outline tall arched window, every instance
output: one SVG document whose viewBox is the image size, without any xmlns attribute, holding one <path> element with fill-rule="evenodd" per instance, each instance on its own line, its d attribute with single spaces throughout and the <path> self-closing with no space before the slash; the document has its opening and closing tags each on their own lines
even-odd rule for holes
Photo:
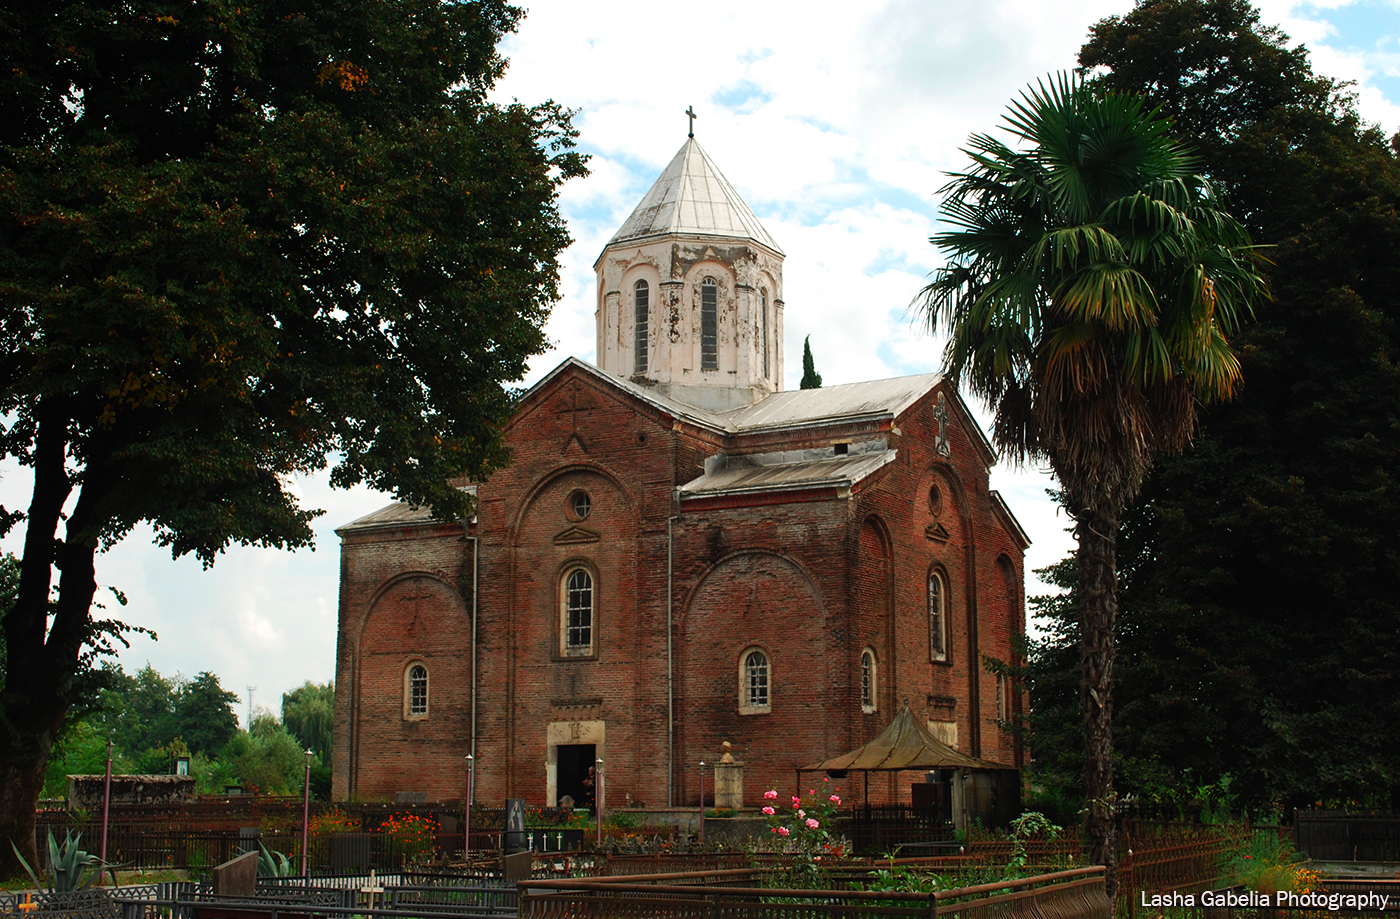
<svg viewBox="0 0 1400 919">
<path fill-rule="evenodd" d="M 409 720 L 418 720 L 427 717 L 429 697 L 428 670 L 422 662 L 415 662 L 406 667 L 404 683 L 404 717 Z"/>
<path fill-rule="evenodd" d="M 570 655 L 587 655 L 593 652 L 592 642 L 594 619 L 594 587 L 592 575 L 586 568 L 577 567 L 570 570 L 565 575 L 561 586 L 562 626 L 562 643 L 564 653 Z"/>
<path fill-rule="evenodd" d="M 946 590 L 941 576 L 937 571 L 929 574 L 928 587 L 929 638 L 930 659 L 934 661 L 947 661 L 947 637 Z"/>
<path fill-rule="evenodd" d="M 718 349 L 717 342 L 718 320 L 718 288 L 715 279 L 706 277 L 701 283 L 701 370 L 718 370 Z"/>
<path fill-rule="evenodd" d="M 760 649 L 751 649 L 742 654 L 740 660 L 740 714 L 753 714 L 771 711 L 770 665 L 767 655 Z"/>
<path fill-rule="evenodd" d="M 765 289 L 760 289 L 759 332 L 760 337 L 762 376 L 766 379 L 770 376 L 769 342 L 768 327 L 768 296 Z"/>
<path fill-rule="evenodd" d="M 877 665 L 873 649 L 867 648 L 862 652 L 861 661 L 861 704 L 863 713 L 874 713 L 877 709 Z"/>
<path fill-rule="evenodd" d="M 634 373 L 643 373 L 647 370 L 648 356 L 649 298 L 649 283 L 644 280 L 638 280 L 634 286 L 635 324 L 635 350 Z"/>
</svg>

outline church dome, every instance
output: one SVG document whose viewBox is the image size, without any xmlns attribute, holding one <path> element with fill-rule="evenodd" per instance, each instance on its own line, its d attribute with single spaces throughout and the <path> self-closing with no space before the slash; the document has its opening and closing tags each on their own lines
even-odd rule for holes
<svg viewBox="0 0 1400 919">
<path fill-rule="evenodd" d="M 673 235 L 750 240 L 782 256 L 781 249 L 695 139 L 691 136 L 682 147 L 632 213 L 608 243 L 608 247 Z"/>
</svg>

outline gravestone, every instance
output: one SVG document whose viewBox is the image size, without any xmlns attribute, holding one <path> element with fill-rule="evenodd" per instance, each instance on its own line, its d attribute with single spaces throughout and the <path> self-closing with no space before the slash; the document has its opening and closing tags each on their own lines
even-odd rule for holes
<svg viewBox="0 0 1400 919">
<path fill-rule="evenodd" d="M 503 841 L 504 850 L 506 854 L 517 852 L 525 848 L 525 799 L 507 799 L 506 806 L 505 831 Z"/>
<path fill-rule="evenodd" d="M 517 853 L 504 856 L 503 861 L 503 869 L 505 877 L 505 881 L 508 886 L 516 884 L 520 881 L 530 879 L 532 874 L 534 854 L 532 851 L 523 851 Z"/>
<path fill-rule="evenodd" d="M 214 891 L 215 897 L 252 897 L 256 895 L 256 884 L 259 852 L 251 850 L 212 869 Z"/>
</svg>

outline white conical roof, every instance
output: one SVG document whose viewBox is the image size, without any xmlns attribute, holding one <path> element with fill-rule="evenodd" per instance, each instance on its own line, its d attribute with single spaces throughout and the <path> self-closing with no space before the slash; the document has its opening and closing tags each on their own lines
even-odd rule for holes
<svg viewBox="0 0 1400 919">
<path fill-rule="evenodd" d="M 692 136 L 683 146 L 633 212 L 609 242 L 608 246 L 671 234 L 735 238 L 752 240 L 782 255 L 781 249 Z"/>
</svg>

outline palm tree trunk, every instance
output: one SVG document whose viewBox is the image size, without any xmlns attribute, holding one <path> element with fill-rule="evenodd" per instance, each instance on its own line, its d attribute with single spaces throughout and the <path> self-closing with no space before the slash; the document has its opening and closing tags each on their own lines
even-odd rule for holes
<svg viewBox="0 0 1400 919">
<path fill-rule="evenodd" d="M 1084 779 L 1085 796 L 1084 829 L 1093 862 L 1107 867 L 1107 892 L 1111 900 L 1116 896 L 1117 868 L 1115 798 L 1113 781 L 1112 674 L 1115 652 L 1115 626 L 1117 613 L 1115 544 L 1118 527 L 1117 512 L 1094 507 L 1079 517 L 1076 529 L 1081 638 L 1080 642 L 1081 674 L 1080 683 L 1081 707 L 1084 717 L 1085 752 Z"/>
</svg>

